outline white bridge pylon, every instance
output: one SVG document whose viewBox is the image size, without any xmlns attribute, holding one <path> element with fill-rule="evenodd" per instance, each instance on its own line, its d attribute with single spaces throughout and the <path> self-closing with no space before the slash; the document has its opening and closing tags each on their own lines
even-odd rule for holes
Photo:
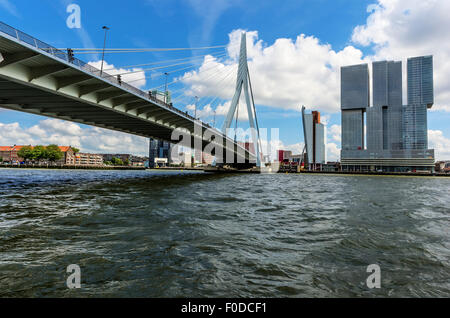
<svg viewBox="0 0 450 318">
<path fill-rule="evenodd" d="M 235 93 L 232 100 L 231 105 L 224 123 L 222 130 L 224 135 L 227 135 L 227 131 L 231 126 L 234 117 L 237 110 L 242 90 L 244 88 L 244 94 L 247 106 L 248 116 L 249 121 L 252 133 L 252 139 L 255 147 L 256 163 L 257 167 L 261 167 L 260 141 L 260 137 L 256 114 L 256 109 L 254 103 L 253 92 L 250 98 L 249 88 L 250 86 L 250 92 L 252 92 L 251 82 L 250 80 L 247 60 L 246 37 L 246 33 L 242 33 L 240 51 L 238 71 Z"/>
</svg>

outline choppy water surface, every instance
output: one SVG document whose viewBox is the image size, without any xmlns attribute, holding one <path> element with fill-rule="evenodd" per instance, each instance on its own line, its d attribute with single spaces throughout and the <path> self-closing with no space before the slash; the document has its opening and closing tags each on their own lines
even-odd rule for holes
<svg viewBox="0 0 450 318">
<path fill-rule="evenodd" d="M 450 297 L 450 179 L 429 178 L 297 175 L 215 175 L 181 172 L 8 170 L 3 168 L 0 172 L 0 297 L 61 297 L 319 297 L 377 296 L 414 297 Z M 66 285 L 68 264 L 79 264 L 82 272 L 82 289 L 70 291 Z M 381 268 L 382 288 L 370 290 L 365 284 L 368 264 L 378 264 Z"/>
</svg>

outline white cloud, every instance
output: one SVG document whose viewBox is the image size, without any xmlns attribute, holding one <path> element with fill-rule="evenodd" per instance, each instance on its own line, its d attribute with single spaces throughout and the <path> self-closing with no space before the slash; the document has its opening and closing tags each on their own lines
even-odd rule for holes
<svg viewBox="0 0 450 318">
<path fill-rule="evenodd" d="M 450 139 L 444 136 L 442 131 L 438 130 L 428 130 L 428 134 L 429 148 L 431 149 L 435 149 L 435 156 L 436 160 L 450 160 Z"/>
<path fill-rule="evenodd" d="M 450 20 L 448 16 L 450 9 L 450 1 L 422 0 L 378 0 L 378 4 L 369 7 L 370 14 L 365 25 L 358 26 L 353 30 L 352 40 L 358 44 L 374 47 L 375 55 L 368 58 L 376 60 L 390 59 L 403 60 L 408 57 L 424 55 L 434 55 L 434 70 L 435 104 L 432 110 L 440 110 L 450 112 L 450 74 Z"/>
<path fill-rule="evenodd" d="M 258 38 L 258 31 L 249 31 L 247 35 L 247 47 L 249 62 L 249 67 L 256 104 L 278 108 L 299 110 L 302 104 L 324 112 L 339 112 L 339 76 L 340 66 L 350 64 L 361 63 L 363 55 L 361 51 L 349 46 L 338 52 L 332 50 L 331 45 L 322 43 L 314 36 L 299 35 L 296 39 L 282 38 L 277 39 L 272 45 L 268 45 Z M 240 41 L 243 30 L 235 30 L 229 34 L 228 57 L 225 61 L 217 60 L 212 62 L 208 59 L 208 64 L 204 63 L 198 71 L 185 73 L 183 81 L 189 88 L 186 93 L 191 95 L 204 96 L 218 96 L 224 99 L 231 99 L 234 93 Z M 228 74 L 232 74 L 227 81 L 225 78 Z M 211 70 L 215 68 L 215 72 Z"/>
<path fill-rule="evenodd" d="M 336 142 L 341 143 L 341 126 L 339 125 L 333 124 L 328 130 L 328 134 L 332 140 Z"/>
<path fill-rule="evenodd" d="M 214 114 L 214 110 L 216 116 L 225 116 L 227 115 L 231 105 L 231 101 L 227 101 L 227 102 L 217 105 L 215 109 L 213 107 L 210 103 L 202 107 L 197 107 L 197 118 L 204 120 L 209 117 L 210 119 Z M 248 113 L 247 106 L 242 100 L 238 105 L 237 109 L 239 121 L 248 121 Z M 191 114 L 194 114 L 195 108 L 195 104 L 190 104 L 186 106 L 187 110 L 191 111 Z M 234 121 L 236 119 L 233 119 L 233 123 Z"/>
<path fill-rule="evenodd" d="M 298 143 L 284 146 L 285 145 L 281 144 L 281 148 L 279 149 L 286 150 L 292 151 L 292 153 L 296 155 L 298 154 L 302 154 L 304 146 L 304 143 L 302 142 Z"/>
<path fill-rule="evenodd" d="M 12 15 L 19 17 L 19 14 L 15 6 L 8 0 L 0 0 L 0 6 L 7 11 Z"/>
<path fill-rule="evenodd" d="M 73 146 L 79 148 L 82 152 L 101 153 L 128 153 L 138 155 L 148 155 L 148 139 L 141 137 L 128 134 L 95 127 L 82 128 L 78 124 L 54 119 L 41 120 L 37 125 L 27 128 L 21 127 L 19 123 L 4 124 L 0 122 L 0 145 L 36 145 L 41 144 L 45 145 L 52 144 L 57 144 L 63 146 Z"/>
<path fill-rule="evenodd" d="M 109 64 L 105 60 L 103 64 L 103 69 L 106 74 L 113 75 L 122 74 L 121 77 L 122 81 L 128 83 L 133 86 L 138 87 L 142 87 L 146 85 L 146 80 L 145 71 L 141 68 L 123 69 L 125 68 L 116 68 L 113 64 Z M 92 62 L 87 63 L 100 70 L 101 68 L 102 60 L 98 61 Z M 125 73 L 130 73 L 128 74 L 123 74 Z"/>
<path fill-rule="evenodd" d="M 333 143 L 327 143 L 327 161 L 339 161 L 340 159 L 340 148 L 338 148 L 337 144 Z"/>
</svg>

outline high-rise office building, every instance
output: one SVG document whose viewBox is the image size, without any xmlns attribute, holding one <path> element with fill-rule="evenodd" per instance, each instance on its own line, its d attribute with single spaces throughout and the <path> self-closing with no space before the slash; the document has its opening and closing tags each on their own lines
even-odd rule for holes
<svg viewBox="0 0 450 318">
<path fill-rule="evenodd" d="M 368 74 L 368 68 L 363 65 L 343 67 L 341 71 L 342 142 L 341 163 L 344 170 L 368 170 L 401 171 L 426 169 L 431 171 L 434 167 L 434 150 L 428 149 L 427 134 L 427 109 L 433 105 L 433 69 L 432 56 L 409 58 L 407 68 L 408 100 L 408 104 L 403 106 L 402 93 L 402 62 L 390 61 L 373 62 L 373 107 L 358 108 L 361 101 L 362 92 L 366 92 L 366 81 L 362 79 Z M 360 132 L 364 130 L 364 112 L 367 112 L 367 149 L 360 140 L 365 136 Z M 357 77 L 363 84 L 355 82 Z M 364 100 L 370 96 L 364 95 Z"/>
<path fill-rule="evenodd" d="M 432 56 L 423 56 L 419 57 L 409 58 L 407 62 L 407 68 L 408 76 L 407 85 L 408 105 L 403 107 L 403 143 L 404 149 L 427 149 L 428 145 L 427 130 L 427 108 L 431 108 L 434 102 L 433 85 L 433 60 Z"/>
<path fill-rule="evenodd" d="M 427 126 L 427 106 L 424 104 L 411 104 L 403 107 L 402 117 L 403 131 L 403 148 L 408 150 L 417 149 L 428 149 Z"/>
<path fill-rule="evenodd" d="M 433 56 L 422 56 L 420 57 L 408 58 L 407 63 L 407 73 L 408 77 L 407 82 L 408 105 L 425 104 L 429 108 L 431 108 L 434 102 L 433 75 Z"/>
<path fill-rule="evenodd" d="M 402 66 L 401 62 L 387 61 L 373 62 L 373 107 L 367 108 L 367 149 L 400 150 L 402 147 L 402 118 L 401 114 L 402 110 Z"/>
<path fill-rule="evenodd" d="M 349 150 L 362 150 L 365 146 L 364 121 L 365 110 L 369 106 L 370 98 L 369 73 L 368 64 L 361 64 L 359 65 L 347 66 L 341 68 L 341 106 L 342 114 L 341 118 L 342 136 L 342 149 Z"/>
<path fill-rule="evenodd" d="M 380 61 L 378 62 L 373 62 L 372 66 L 373 78 L 373 107 L 392 105 L 395 106 L 402 106 L 402 63 L 399 61 Z"/>
<path fill-rule="evenodd" d="M 165 141 L 164 141 L 151 138 L 149 140 L 149 167 L 154 169 L 155 165 L 155 159 L 159 158 L 160 159 L 167 159 L 167 163 L 169 163 L 171 158 L 170 157 L 170 143 Z"/>
<path fill-rule="evenodd" d="M 320 120 L 320 112 L 314 111 L 310 114 L 305 114 L 305 109 L 303 106 L 302 111 L 302 118 L 304 130 L 304 137 L 306 149 L 308 165 L 310 170 L 314 170 L 319 168 L 327 162 L 327 154 L 326 150 L 327 138 L 326 139 L 327 133 L 326 127 Z"/>
<path fill-rule="evenodd" d="M 341 68 L 341 110 L 352 109 L 363 109 L 369 106 L 370 100 L 369 73 L 368 64 L 362 64 L 358 65 L 348 66 Z"/>
</svg>

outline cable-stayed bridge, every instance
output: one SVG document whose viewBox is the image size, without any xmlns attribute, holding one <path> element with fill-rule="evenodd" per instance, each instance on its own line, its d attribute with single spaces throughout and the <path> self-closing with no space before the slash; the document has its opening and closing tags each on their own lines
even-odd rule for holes
<svg viewBox="0 0 450 318">
<path fill-rule="evenodd" d="M 222 149 L 218 162 L 231 163 L 224 157 L 228 152 L 233 154 L 232 164 L 245 162 L 241 167 L 261 164 L 254 154 L 239 143 L 226 135 L 225 125 L 221 131 L 181 110 L 173 106 L 173 102 L 186 98 L 182 93 L 170 103 L 167 94 L 167 86 L 179 82 L 180 78 L 168 83 L 167 79 L 168 71 L 155 73 L 155 71 L 176 67 L 172 72 L 187 70 L 193 66 L 187 66 L 193 59 L 183 58 L 169 60 L 172 64 L 157 67 L 157 62 L 136 65 L 131 69 L 124 67 L 124 72 L 111 72 L 109 68 L 99 69 L 76 58 L 72 49 L 63 50 L 55 48 L 0 21 L 0 107 L 79 123 L 177 143 L 172 138 L 174 130 L 182 132 L 187 135 L 192 145 L 201 145 L 202 150 L 211 143 Z M 154 93 L 158 87 L 145 92 L 125 80 L 132 75 L 152 70 L 150 77 L 166 75 L 165 95 L 163 99 Z M 154 50 L 186 50 L 180 49 L 109 49 L 108 53 L 120 53 L 143 52 Z M 238 71 L 237 91 L 234 100 L 239 99 L 242 86 L 248 96 L 247 86 L 243 82 L 242 71 Z M 85 54 L 96 53 L 99 49 L 78 49 L 76 54 Z M 230 71 L 220 79 L 219 83 L 234 74 Z M 205 61 L 210 55 L 199 56 L 205 66 Z M 224 46 L 197 48 L 198 49 L 216 49 Z M 215 97 L 208 105 L 212 105 L 219 98 Z M 232 113 L 231 119 L 236 109 L 235 105 Z M 245 34 L 241 43 L 245 43 Z M 223 52 L 215 55 L 220 57 Z M 239 67 L 241 69 L 242 55 Z M 210 138 L 212 133 L 216 138 Z"/>
</svg>

